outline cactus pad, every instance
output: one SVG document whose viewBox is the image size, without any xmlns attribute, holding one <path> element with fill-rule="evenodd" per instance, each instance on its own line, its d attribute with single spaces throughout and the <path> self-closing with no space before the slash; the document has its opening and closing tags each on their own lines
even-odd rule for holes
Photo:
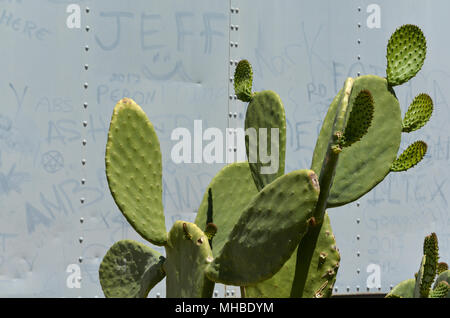
<svg viewBox="0 0 450 318">
<path fill-rule="evenodd" d="M 430 292 L 429 297 L 430 298 L 445 298 L 449 292 L 450 290 L 450 285 L 445 281 L 441 281 L 435 288 L 435 289 Z"/>
<path fill-rule="evenodd" d="M 248 162 L 242 162 L 240 163 L 233 163 L 226 166 L 216 175 L 210 183 L 198 210 L 195 224 L 200 228 L 205 228 L 208 222 L 213 222 L 217 227 L 217 231 L 212 243 L 212 250 L 215 257 L 219 254 L 228 238 L 230 233 L 242 214 L 247 205 L 258 192 L 252 177 Z M 212 207 L 212 213 L 208 221 L 208 209 Z M 211 191 L 212 202 L 208 203 L 209 193 Z"/>
<path fill-rule="evenodd" d="M 162 265 L 164 261 L 164 257 L 160 254 L 152 249 L 138 242 L 130 240 L 123 240 L 115 243 L 108 251 L 101 262 L 99 270 L 99 278 L 104 293 L 106 297 L 132 298 L 146 298 L 151 288 L 152 288 L 166 276 L 162 269 Z"/>
<path fill-rule="evenodd" d="M 394 295 L 395 296 L 403 298 L 413 298 L 414 296 L 414 290 L 416 282 L 416 280 L 414 279 L 409 279 L 399 283 L 399 284 L 394 287 L 386 297 Z"/>
<path fill-rule="evenodd" d="M 392 163 L 396 158 L 401 139 L 402 121 L 399 103 L 394 93 L 388 86 L 386 79 L 371 75 L 366 75 L 355 79 L 350 100 L 351 106 L 360 91 L 369 89 L 374 101 L 374 113 L 371 125 L 366 135 L 358 142 L 349 147 L 343 149 L 336 167 L 336 172 L 328 201 L 328 207 L 340 206 L 356 200 L 369 191 L 385 178 L 390 171 Z M 333 101 L 326 116 L 314 151 L 311 169 L 320 174 L 330 138 L 332 134 L 332 128 L 342 93 L 339 93 Z"/>
<path fill-rule="evenodd" d="M 408 170 L 416 165 L 422 160 L 426 153 L 427 149 L 427 144 L 422 141 L 416 141 L 407 148 L 392 164 L 391 171 L 395 172 L 399 172 Z"/>
<path fill-rule="evenodd" d="M 235 71 L 234 78 L 234 87 L 237 98 L 244 102 L 250 102 L 252 98 L 252 88 L 253 74 L 252 69 L 250 63 L 246 60 L 241 60 L 238 64 Z"/>
<path fill-rule="evenodd" d="M 444 281 L 450 284 L 450 270 L 447 270 L 443 272 L 439 274 L 439 275 L 436 279 L 434 286 L 434 289 L 436 289 L 439 284 Z M 450 290 L 447 294 L 446 298 L 450 298 Z"/>
<path fill-rule="evenodd" d="M 426 55 L 426 48 L 427 50 L 426 40 L 420 28 L 414 25 L 403 25 L 393 33 L 388 43 L 387 50 L 387 62 L 386 77 L 389 85 L 393 86 L 400 85 L 408 81 L 416 75 L 423 66 Z"/>
<path fill-rule="evenodd" d="M 343 147 L 349 147 L 354 143 L 360 140 L 367 132 L 371 124 L 373 116 L 374 110 L 374 104 L 372 96 L 369 91 L 365 90 L 361 90 L 355 99 L 344 133 L 343 138 Z"/>
<path fill-rule="evenodd" d="M 271 183 L 258 193 L 249 204 L 234 227 L 220 253 L 208 267 L 206 273 L 209 279 L 226 284 L 242 286 L 253 284 L 269 278 L 275 274 L 291 256 L 308 228 L 309 221 L 318 199 L 319 189 L 317 177 L 312 170 L 298 170 L 282 176 Z"/>
<path fill-rule="evenodd" d="M 340 256 L 336 248 L 336 242 L 332 231 L 329 217 L 326 212 L 317 242 L 307 275 L 307 281 L 301 293 L 301 297 L 306 298 L 315 298 L 330 297 L 332 293 L 332 289 L 336 280 L 337 272 L 339 266 Z M 246 297 L 253 298 L 287 298 L 291 296 L 292 289 L 299 287 L 293 285 L 298 249 L 297 249 L 283 266 L 272 278 L 252 286 L 245 287 Z"/>
<path fill-rule="evenodd" d="M 255 129 L 258 143 L 256 144 L 248 142 L 250 137 L 246 136 L 246 149 L 251 171 L 256 185 L 259 190 L 280 176 L 284 174 L 285 162 L 286 134 L 286 123 L 284 107 L 280 98 L 274 91 L 263 91 L 255 94 L 247 109 L 245 121 L 245 128 L 247 133 L 249 128 Z M 261 142 L 260 135 L 261 129 L 266 129 L 267 137 L 265 141 L 267 146 L 263 150 L 268 155 L 277 149 L 278 153 L 278 166 L 276 171 L 270 173 L 262 171 L 275 163 L 270 162 L 266 164 L 262 161 L 260 156 L 261 150 Z M 278 129 L 279 136 L 278 140 L 271 140 L 271 128 Z"/>
<path fill-rule="evenodd" d="M 107 180 L 112 195 L 119 208 L 128 221 L 141 236 L 155 245 L 164 245 L 167 238 L 162 201 L 162 167 L 159 141 L 153 126 L 141 108 L 131 99 L 125 98 L 118 102 L 114 109 L 109 130 L 105 159 Z"/>
<path fill-rule="evenodd" d="M 426 94 L 417 95 L 411 104 L 408 109 L 403 120 L 403 132 L 411 132 L 419 129 L 425 125 L 431 117 L 433 110 L 433 102 L 430 96 Z"/>
<path fill-rule="evenodd" d="M 194 224 L 188 222 L 176 221 L 169 233 L 166 248 L 166 260 L 163 265 L 164 270 L 167 274 L 166 282 L 167 298 L 189 298 L 211 297 L 213 290 L 213 284 L 206 279 L 205 274 L 205 268 L 213 259 L 207 236 Z"/>
</svg>

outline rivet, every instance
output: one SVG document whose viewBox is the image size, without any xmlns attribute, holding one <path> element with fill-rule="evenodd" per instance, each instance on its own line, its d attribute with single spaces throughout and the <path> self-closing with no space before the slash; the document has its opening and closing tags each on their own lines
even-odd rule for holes
<svg viewBox="0 0 450 318">
<path fill-rule="evenodd" d="M 361 74 L 360 72 L 357 72 L 357 73 L 358 78 Z"/>
<path fill-rule="evenodd" d="M 360 202 L 359 201 L 356 203 L 357 207 L 361 206 L 360 205 Z"/>
<path fill-rule="evenodd" d="M 361 23 L 358 23 L 358 28 L 361 28 Z"/>
<path fill-rule="evenodd" d="M 84 237 L 80 237 L 79 240 L 80 243 L 82 243 L 84 239 L 82 238 Z"/>
<path fill-rule="evenodd" d="M 356 289 L 358 292 L 360 288 L 357 284 Z"/>
<path fill-rule="evenodd" d="M 367 285 L 366 289 L 368 293 L 370 290 L 370 289 Z"/>
<path fill-rule="evenodd" d="M 233 97 L 236 101 L 237 99 L 237 95 L 234 95 Z"/>
<path fill-rule="evenodd" d="M 87 121 L 83 121 L 83 126 L 86 127 L 87 127 L 88 124 Z"/>
<path fill-rule="evenodd" d="M 234 13 L 234 8 L 232 8 L 230 9 L 231 13 Z"/>
<path fill-rule="evenodd" d="M 83 203 L 85 202 L 85 198 L 81 197 L 83 198 L 80 198 L 80 202 Z"/>
<path fill-rule="evenodd" d="M 229 98 L 231 101 L 233 99 L 233 95 L 230 95 Z"/>
<path fill-rule="evenodd" d="M 357 224 L 360 224 L 360 220 L 359 217 L 356 221 Z"/>
<path fill-rule="evenodd" d="M 232 24 L 230 27 L 231 30 L 234 30 L 234 26 Z"/>
<path fill-rule="evenodd" d="M 348 285 L 346 288 L 347 292 L 351 291 L 350 290 L 350 287 Z"/>
<path fill-rule="evenodd" d="M 86 182 L 86 181 L 83 177 L 83 179 L 81 179 L 81 183 L 83 186 Z"/>
<path fill-rule="evenodd" d="M 240 28 L 239 27 L 238 25 L 235 25 L 235 29 L 236 31 Z"/>
<path fill-rule="evenodd" d="M 237 113 L 236 112 L 233 114 L 234 118 L 237 118 Z"/>
<path fill-rule="evenodd" d="M 88 13 L 90 12 L 90 8 L 88 7 L 86 7 L 85 12 Z"/>
<path fill-rule="evenodd" d="M 89 32 L 90 28 L 89 26 L 86 26 L 85 30 L 87 31 L 85 32 Z"/>
<path fill-rule="evenodd" d="M 230 293 L 229 291 L 226 291 L 226 295 L 227 297 L 231 294 Z"/>
<path fill-rule="evenodd" d="M 232 113 L 230 111 L 229 115 L 230 119 L 232 117 Z"/>
<path fill-rule="evenodd" d="M 85 51 L 89 51 L 89 46 L 87 44 L 85 47 Z"/>
<path fill-rule="evenodd" d="M 234 62 L 235 65 L 238 65 L 238 61 L 236 59 Z"/>
<path fill-rule="evenodd" d="M 360 251 L 357 251 L 356 255 L 358 256 L 356 257 L 360 257 Z"/>
<path fill-rule="evenodd" d="M 233 289 L 231 292 L 232 297 L 233 295 L 234 297 L 235 292 Z"/>
<path fill-rule="evenodd" d="M 82 142 L 83 145 L 85 146 L 87 143 L 88 142 L 84 139 Z"/>
<path fill-rule="evenodd" d="M 79 263 L 82 263 L 83 259 L 81 256 L 78 258 Z"/>
<path fill-rule="evenodd" d="M 356 274 L 360 274 L 360 269 L 358 268 L 356 272 L 358 273 Z"/>
<path fill-rule="evenodd" d="M 85 165 L 86 163 L 86 159 L 82 159 L 81 163 L 83 164 L 81 165 Z"/>
<path fill-rule="evenodd" d="M 357 57 L 358 60 L 361 60 L 361 56 L 359 54 Z"/>
<path fill-rule="evenodd" d="M 156 296 L 156 298 L 160 298 L 161 297 L 160 293 L 157 293 Z"/>
<path fill-rule="evenodd" d="M 393 285 L 390 285 L 390 290 L 394 289 L 393 288 Z"/>
<path fill-rule="evenodd" d="M 216 289 L 214 292 L 214 297 L 218 297 L 218 292 Z"/>
<path fill-rule="evenodd" d="M 361 7 L 358 7 L 358 12 L 361 12 Z"/>
<path fill-rule="evenodd" d="M 84 223 L 84 218 L 82 216 L 80 219 L 80 223 Z"/>
<path fill-rule="evenodd" d="M 359 38 L 357 41 L 358 44 L 361 44 L 361 40 Z"/>
<path fill-rule="evenodd" d="M 239 14 L 239 8 L 235 8 L 236 15 L 238 12 Z"/>
<path fill-rule="evenodd" d="M 87 108 L 88 107 L 88 103 L 86 102 L 83 104 L 84 108 Z"/>
<path fill-rule="evenodd" d="M 233 82 L 233 77 L 230 77 L 230 82 Z"/>
<path fill-rule="evenodd" d="M 356 238 L 358 240 L 360 240 L 360 235 L 357 235 Z"/>
<path fill-rule="evenodd" d="M 335 292 L 338 292 L 338 287 L 336 287 L 334 288 Z"/>
<path fill-rule="evenodd" d="M 88 83 L 86 83 L 88 82 L 84 83 L 84 85 L 83 85 L 86 90 L 88 87 Z"/>
<path fill-rule="evenodd" d="M 230 60 L 230 65 L 233 65 L 234 61 L 232 60 Z"/>
<path fill-rule="evenodd" d="M 237 152 L 237 148 L 234 148 L 234 152 Z"/>
<path fill-rule="evenodd" d="M 88 70 L 89 66 L 90 65 L 86 64 L 84 66 L 85 70 Z"/>
</svg>

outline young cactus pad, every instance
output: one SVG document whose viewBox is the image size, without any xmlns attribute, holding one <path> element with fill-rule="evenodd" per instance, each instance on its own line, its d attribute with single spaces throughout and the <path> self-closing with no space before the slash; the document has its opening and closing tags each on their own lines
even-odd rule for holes
<svg viewBox="0 0 450 318">
<path fill-rule="evenodd" d="M 236 94 L 239 99 L 245 102 L 249 102 L 246 113 L 245 122 L 245 126 L 246 134 L 245 139 L 247 156 L 251 171 L 256 187 L 260 190 L 277 178 L 284 174 L 285 166 L 286 136 L 286 123 L 284 107 L 278 94 L 270 90 L 254 93 L 251 92 L 252 84 L 252 71 L 251 64 L 246 60 L 241 60 L 238 64 L 234 75 L 235 89 Z"/>
</svg>

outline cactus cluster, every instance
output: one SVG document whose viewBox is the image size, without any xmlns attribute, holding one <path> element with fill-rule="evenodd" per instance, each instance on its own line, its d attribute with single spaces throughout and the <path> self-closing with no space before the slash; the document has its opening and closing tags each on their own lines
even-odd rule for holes
<svg viewBox="0 0 450 318">
<path fill-rule="evenodd" d="M 280 97 L 273 91 L 252 92 L 253 73 L 250 63 L 244 59 L 237 64 L 234 80 L 236 96 L 242 101 L 248 103 L 245 120 L 245 142 L 248 161 L 228 164 L 213 178 L 204 195 L 194 223 L 176 221 L 170 232 L 166 232 L 162 200 L 162 176 L 161 155 L 158 138 L 150 121 L 140 107 L 127 97 L 117 103 L 110 124 L 105 160 L 107 179 L 113 198 L 128 221 L 143 238 L 156 246 L 164 246 L 166 253 L 165 257 L 143 244 L 129 240 L 119 241 L 110 248 L 99 267 L 100 281 L 106 297 L 146 297 L 150 289 L 166 276 L 166 297 L 211 297 L 214 283 L 241 286 L 241 295 L 247 297 L 330 297 L 341 259 L 326 210 L 353 202 L 372 189 L 392 171 L 404 171 L 416 165 L 425 155 L 427 145 L 421 141 L 414 143 L 397 158 L 402 133 L 420 129 L 430 118 L 433 108 L 432 100 L 425 93 L 416 97 L 402 120 L 400 106 L 392 88 L 409 80 L 421 69 L 426 51 L 425 38 L 419 28 L 407 25 L 396 30 L 388 44 L 386 78 L 370 75 L 347 79 L 342 89 L 331 103 L 316 144 L 310 169 L 306 169 L 285 173 L 286 138 L 286 123 L 284 107 Z M 272 172 L 266 158 L 268 153 L 278 153 L 276 169 Z M 266 136 L 257 133 L 264 129 L 269 132 Z"/>
<path fill-rule="evenodd" d="M 208 188 L 206 213 L 207 219 L 202 225 L 177 220 L 170 231 L 166 232 L 162 200 L 162 170 L 159 140 L 151 123 L 141 108 L 132 99 L 124 98 L 116 104 L 111 120 L 105 157 L 107 179 L 112 196 L 123 214 L 136 231 L 146 240 L 157 246 L 164 246 L 166 253 L 165 257 L 147 246 L 133 240 L 123 240 L 116 243 L 109 249 L 102 261 L 99 271 L 100 282 L 106 297 L 146 297 L 153 286 L 166 277 L 166 297 L 212 297 L 214 282 L 237 285 L 254 284 L 270 277 L 278 271 L 290 256 L 307 230 L 319 193 L 317 176 L 312 170 L 299 170 L 283 175 L 259 192 L 255 191 L 233 220 L 222 228 L 222 220 L 226 223 L 227 215 L 217 216 L 215 204 L 215 190 L 223 191 L 222 187 Z M 226 180 L 231 170 L 227 168 L 225 180 L 233 185 L 233 180 Z M 214 245 L 216 238 L 221 244 Z M 216 178 L 223 176 L 223 170 Z"/>
<path fill-rule="evenodd" d="M 450 272 L 447 263 L 439 262 L 438 240 L 435 233 L 432 233 L 425 237 L 423 247 L 423 255 L 418 273 L 415 274 L 415 278 L 406 280 L 396 285 L 386 297 L 387 298 L 450 298 Z"/>
</svg>

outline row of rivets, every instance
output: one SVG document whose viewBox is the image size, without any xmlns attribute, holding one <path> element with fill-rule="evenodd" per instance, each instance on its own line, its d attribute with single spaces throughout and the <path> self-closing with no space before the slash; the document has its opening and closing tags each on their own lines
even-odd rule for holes
<svg viewBox="0 0 450 318">
<path fill-rule="evenodd" d="M 87 145 L 87 139 L 83 137 L 82 141 L 83 151 L 82 150 L 83 156 L 83 157 L 81 161 L 83 168 L 83 174 L 85 174 L 84 170 L 87 162 L 86 157 L 86 150 L 85 146 Z M 85 240 L 83 236 L 79 236 L 78 239 L 79 244 L 82 244 Z M 86 100 L 84 103 L 83 101 L 83 109 L 87 111 L 88 105 L 87 101 Z M 83 83 L 83 85 L 85 92 L 89 87 L 89 86 L 88 82 Z M 85 120 L 82 121 L 82 125 L 85 129 L 88 125 L 88 122 Z M 85 185 L 86 183 L 86 178 L 84 177 L 82 178 L 81 179 L 81 185 Z M 89 70 L 89 66 L 87 63 L 83 65 L 84 70 L 87 71 Z M 85 28 L 85 31 L 88 32 L 92 29 L 91 28 L 88 24 Z M 84 204 L 86 200 L 83 196 L 80 199 L 81 204 Z M 81 263 L 83 262 L 83 258 L 84 257 L 80 256 L 78 258 L 78 262 Z M 80 224 L 84 224 L 84 218 L 80 216 Z M 86 44 L 84 48 L 87 53 L 89 50 L 89 46 L 87 45 Z M 90 8 L 86 7 L 84 12 L 89 13 L 90 12 Z"/>
</svg>

